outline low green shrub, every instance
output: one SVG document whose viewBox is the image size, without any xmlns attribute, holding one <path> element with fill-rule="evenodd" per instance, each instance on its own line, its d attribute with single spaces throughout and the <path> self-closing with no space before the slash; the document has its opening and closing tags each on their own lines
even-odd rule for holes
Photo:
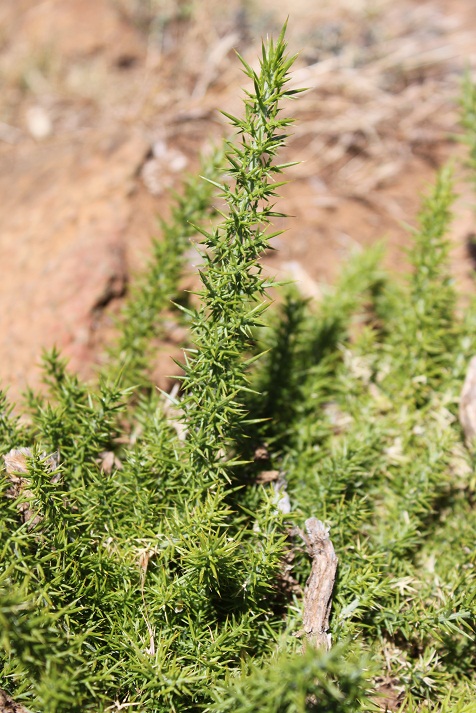
<svg viewBox="0 0 476 713">
<path fill-rule="evenodd" d="M 409 255 L 411 267 L 406 283 L 380 268 L 381 246 L 357 255 L 318 307 L 263 277 L 259 260 L 272 238 L 267 226 L 278 214 L 273 203 L 284 166 L 274 162 L 292 121 L 281 116 L 282 102 L 296 94 L 285 87 L 293 60 L 285 55 L 284 29 L 277 41 L 264 44 L 259 74 L 241 61 L 255 89 L 245 96 L 245 118 L 228 117 L 239 136 L 207 170 L 208 182 L 189 181 L 146 271 L 131 294 L 111 361 L 97 385 L 86 385 L 69 372 L 56 350 L 44 356 L 46 395 L 29 393 L 23 419 L 16 418 L 3 395 L 0 406 L 0 448 L 5 461 L 0 487 L 0 687 L 29 710 L 44 713 L 117 710 L 299 713 L 392 710 L 470 713 L 475 705 L 475 463 L 473 450 L 466 448 L 456 414 L 467 363 L 476 350 L 476 311 L 472 302 L 462 316 L 448 266 L 448 234 L 453 196 L 451 170 L 443 168 L 423 206 Z M 327 524 L 339 561 L 331 617 L 332 648 L 316 650 L 302 639 L 302 595 L 311 562 L 296 532 L 313 515 Z M 151 346 L 174 299 L 191 336 L 184 357 L 180 394 L 165 397 L 147 381 Z M 201 290 L 194 300 L 179 301 L 177 284 L 183 269 L 184 252 L 199 223 L 212 214 L 216 189 L 228 207 L 218 227 L 201 228 Z M 474 87 L 466 83 L 463 119 L 468 143 L 475 142 Z M 270 288 L 283 293 L 265 316 Z"/>
</svg>

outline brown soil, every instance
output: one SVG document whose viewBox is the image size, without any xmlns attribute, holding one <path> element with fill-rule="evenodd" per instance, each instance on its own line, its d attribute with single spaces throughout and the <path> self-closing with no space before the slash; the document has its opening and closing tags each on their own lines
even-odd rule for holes
<svg viewBox="0 0 476 713">
<path fill-rule="evenodd" d="M 235 0 L 225 3 L 212 0 L 4 0 L 0 5 L 0 188 L 3 199 L 0 214 L 0 251 L 3 274 L 0 289 L 0 381 L 16 399 L 28 384 L 37 386 L 40 349 L 57 344 L 79 373 L 89 377 L 111 335 L 111 318 L 124 298 L 131 278 L 143 265 L 158 215 L 167 215 L 170 189 L 179 187 L 182 173 L 197 167 L 198 155 L 228 131 L 218 109 L 240 113 L 241 87 L 247 85 L 232 49 L 236 48 L 255 66 L 261 36 L 276 32 L 289 14 L 289 49 L 300 52 L 292 84 L 310 88 L 289 108 L 298 121 L 284 159 L 303 161 L 288 172 L 292 182 L 283 189 L 280 207 L 295 218 L 282 224 L 289 230 L 275 242 L 280 251 L 266 261 L 273 273 L 296 276 L 304 289 L 318 295 L 320 285 L 335 279 L 342 261 L 353 251 L 385 236 L 388 243 L 388 265 L 397 270 L 404 266 L 405 221 L 414 223 L 420 195 L 443 161 L 464 151 L 450 137 L 458 131 L 457 95 L 464 66 L 475 67 L 476 6 L 466 0 L 401 0 L 336 0 L 317 4 L 309 0 Z M 471 195 L 457 168 L 461 196 L 453 229 L 455 273 L 462 290 L 470 289 L 471 264 L 464 245 L 472 226 Z"/>
</svg>

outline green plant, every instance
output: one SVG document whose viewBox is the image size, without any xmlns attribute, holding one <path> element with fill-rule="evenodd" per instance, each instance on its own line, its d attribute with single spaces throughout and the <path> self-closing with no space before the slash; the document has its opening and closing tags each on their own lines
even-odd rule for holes
<svg viewBox="0 0 476 713">
<path fill-rule="evenodd" d="M 190 246 L 190 239 L 196 231 L 194 224 L 202 224 L 213 211 L 212 200 L 215 187 L 210 182 L 190 177 L 185 181 L 182 193 L 176 196 L 170 221 L 160 220 L 161 238 L 152 241 L 152 255 L 144 272 L 135 282 L 119 322 L 119 333 L 110 355 L 110 367 L 113 377 L 120 378 L 122 386 L 150 385 L 148 371 L 154 348 L 154 339 L 163 335 L 163 316 L 173 300 L 179 299 L 178 284 L 186 265 L 185 253 Z M 201 172 L 205 178 L 212 180 L 218 178 L 223 160 L 222 152 L 217 150 L 203 164 Z"/>
<path fill-rule="evenodd" d="M 264 46 L 259 74 L 243 63 L 255 89 L 246 96 L 244 119 L 228 116 L 241 140 L 226 146 L 227 169 L 211 168 L 208 184 L 188 183 L 144 276 L 132 292 L 118 340 L 100 383 L 89 387 L 68 371 L 56 350 L 44 357 L 46 395 L 28 394 L 26 419 L 16 420 L 4 396 L 0 403 L 0 449 L 6 461 L 0 484 L 0 688 L 38 713 L 135 709 L 152 713 L 175 711 L 302 713 L 385 710 L 384 699 L 395 710 L 442 713 L 474 711 L 476 594 L 474 536 L 476 528 L 474 454 L 466 449 L 455 413 L 467 362 L 476 347 L 474 304 L 461 317 L 449 273 L 447 231 L 453 194 L 450 171 L 443 169 L 423 206 L 410 254 L 411 272 L 403 285 L 379 267 L 381 246 L 356 256 L 337 284 L 317 307 L 288 287 L 282 301 L 269 309 L 268 290 L 280 287 L 263 278 L 259 260 L 267 245 L 281 166 L 274 163 L 291 121 L 280 116 L 282 101 L 295 95 L 285 88 L 292 59 L 286 58 L 284 33 Z M 177 297 L 185 247 L 196 230 L 203 235 L 201 289 L 192 301 L 177 304 L 191 330 L 179 393 L 172 399 L 147 387 L 147 363 L 165 311 Z M 310 515 L 327 522 L 339 561 L 331 621 L 333 645 L 329 652 L 316 650 L 301 639 L 302 593 L 311 565 L 296 531 Z M 228 207 L 219 226 L 207 230 L 186 225 L 211 214 L 215 188 Z M 277 478 L 291 500 L 292 511 L 284 516 L 279 507 Z M 469 119 L 465 127 L 471 144 L 476 127 Z"/>
</svg>

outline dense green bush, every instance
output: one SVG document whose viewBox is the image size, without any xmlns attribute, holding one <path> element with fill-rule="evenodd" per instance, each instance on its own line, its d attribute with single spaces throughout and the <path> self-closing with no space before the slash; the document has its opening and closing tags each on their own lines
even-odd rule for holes
<svg viewBox="0 0 476 713">
<path fill-rule="evenodd" d="M 458 400 L 467 364 L 476 349 L 476 311 L 472 303 L 461 317 L 448 268 L 448 229 L 453 199 L 451 172 L 443 168 L 422 210 L 410 253 L 411 270 L 406 282 L 385 274 L 379 265 L 381 247 L 356 255 L 331 293 L 315 308 L 287 286 L 264 322 L 269 288 L 282 289 L 263 278 L 259 261 L 272 236 L 267 230 L 283 165 L 274 162 L 291 120 L 281 117 L 281 101 L 295 94 L 285 88 L 292 61 L 285 56 L 284 34 L 264 47 L 259 75 L 243 62 L 255 90 L 245 97 L 245 118 L 228 117 L 240 137 L 205 169 L 209 182 L 189 182 L 127 306 L 112 361 L 97 386 L 86 386 L 68 371 L 56 351 L 44 357 L 47 396 L 28 393 L 26 416 L 17 421 L 3 396 L 0 410 L 1 452 L 6 458 L 0 486 L 0 687 L 30 710 L 44 713 L 109 710 L 250 712 L 354 712 L 389 709 L 467 713 L 475 710 L 475 476 L 473 451 L 466 449 L 457 417 Z M 327 522 L 339 560 L 331 620 L 331 651 L 318 650 L 302 642 L 302 591 L 310 570 L 309 558 L 295 530 L 311 515 Z M 147 382 L 151 347 L 173 300 L 189 333 L 180 394 L 166 399 Z M 202 290 L 188 302 L 177 288 L 194 224 L 211 223 L 215 188 L 228 205 L 217 228 L 202 229 Z M 472 151 L 476 138 L 475 90 L 466 83 L 463 122 Z M 292 511 L 283 515 L 273 472 L 287 489 Z"/>
</svg>

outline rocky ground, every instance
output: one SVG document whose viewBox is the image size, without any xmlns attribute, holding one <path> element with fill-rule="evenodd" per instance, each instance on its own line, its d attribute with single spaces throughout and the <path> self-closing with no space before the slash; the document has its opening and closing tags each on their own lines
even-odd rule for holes
<svg viewBox="0 0 476 713">
<path fill-rule="evenodd" d="M 280 207 L 295 217 L 284 225 L 290 228 L 277 242 L 278 252 L 267 260 L 271 272 L 296 278 L 306 292 L 318 298 L 322 286 L 334 279 L 344 258 L 359 247 L 386 236 L 389 266 L 397 270 L 403 265 L 406 234 L 402 221 L 414 222 L 421 192 L 447 157 L 465 155 L 453 136 L 459 132 L 457 105 L 463 68 L 476 68 L 476 5 L 466 0 L 340 0 L 321 4 L 306 0 L 228 0 L 14 0 L 0 0 L 0 192 L 0 250 L 2 273 L 0 288 L 0 382 L 15 400 L 27 385 L 38 385 L 38 360 L 42 349 L 56 344 L 83 376 L 91 376 L 113 334 L 113 320 L 135 274 L 144 264 L 157 215 L 167 215 L 171 188 L 179 188 L 182 174 L 197 168 L 199 156 L 228 131 L 219 109 L 240 113 L 240 87 L 247 85 L 233 49 L 255 65 L 261 36 L 277 32 L 288 14 L 290 51 L 300 52 L 292 83 L 310 88 L 289 109 L 298 120 L 284 160 L 302 161 L 290 171 Z M 455 273 L 463 292 L 471 289 L 472 264 L 465 245 L 473 226 L 472 197 L 457 166 L 459 201 L 453 232 Z"/>
</svg>

